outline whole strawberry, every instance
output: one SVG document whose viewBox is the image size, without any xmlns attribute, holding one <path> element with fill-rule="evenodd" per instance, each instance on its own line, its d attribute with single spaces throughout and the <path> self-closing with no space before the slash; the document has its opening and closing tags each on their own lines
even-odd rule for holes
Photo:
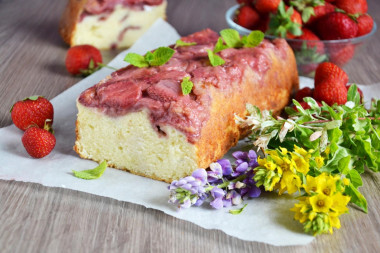
<svg viewBox="0 0 380 253">
<path fill-rule="evenodd" d="M 354 45 L 350 44 L 344 46 L 342 45 L 336 45 L 335 47 L 331 47 L 329 51 L 330 53 L 330 58 L 329 56 L 330 62 L 331 62 L 339 66 L 342 66 L 348 62 L 352 59 L 355 53 L 355 49 Z"/>
<path fill-rule="evenodd" d="M 335 40 L 352 38 L 356 37 L 358 31 L 358 27 L 355 21 L 346 14 L 338 12 L 334 12 L 326 15 L 319 20 L 317 26 L 317 30 L 320 37 L 325 40 Z"/>
<path fill-rule="evenodd" d="M 96 71 L 98 67 L 102 62 L 102 57 L 100 51 L 96 48 L 90 45 L 79 45 L 70 48 L 67 53 L 65 62 L 66 68 L 68 72 L 74 75 L 88 75 Z"/>
<path fill-rule="evenodd" d="M 56 143 L 56 139 L 54 135 L 48 131 L 47 130 L 35 127 L 32 127 L 27 129 L 22 137 L 22 142 L 26 150 L 29 155 L 35 158 L 40 158 L 44 157 L 50 153 L 53 149 L 54 148 Z"/>
<path fill-rule="evenodd" d="M 337 7 L 343 10 L 349 14 L 362 14 L 366 13 L 368 9 L 367 0 L 336 0 L 334 3 Z"/>
<path fill-rule="evenodd" d="M 325 102 L 329 105 L 331 106 L 336 103 L 339 105 L 344 105 L 347 101 L 347 89 L 345 85 L 337 84 L 334 79 L 329 79 L 322 82 L 317 86 L 315 88 L 313 96 L 316 100 Z"/>
<path fill-rule="evenodd" d="M 307 25 L 310 26 L 317 22 L 318 20 L 326 15 L 335 11 L 335 7 L 331 4 L 326 2 L 324 4 L 316 6 L 313 9 L 314 14 L 311 14 L 309 18 L 306 22 Z"/>
<path fill-rule="evenodd" d="M 367 14 L 363 14 L 357 18 L 358 27 L 358 31 L 357 36 L 362 36 L 367 34 L 371 32 L 373 28 L 374 24 L 374 22 L 371 16 Z"/>
<path fill-rule="evenodd" d="M 323 63 L 318 66 L 316 71 L 315 80 L 315 87 L 313 95 L 314 99 L 318 101 L 322 101 L 326 102 L 330 106 L 336 103 L 339 105 L 345 104 L 347 101 L 347 90 L 346 86 L 348 79 L 347 74 L 341 69 L 337 66 L 331 63 Z"/>
<path fill-rule="evenodd" d="M 311 42 L 306 42 L 307 47 L 310 48 L 316 48 L 316 52 L 320 53 L 318 54 L 323 54 L 324 52 L 324 44 L 321 42 L 317 42 L 320 41 L 319 37 L 313 33 L 313 32 L 306 28 L 302 28 L 303 35 L 296 37 L 296 39 L 305 40 L 309 41 Z"/>
<path fill-rule="evenodd" d="M 52 104 L 48 100 L 41 96 L 33 96 L 20 101 L 16 102 L 13 106 L 11 110 L 11 117 L 14 124 L 20 129 L 24 131 L 31 126 L 37 126 L 40 128 L 44 128 L 45 122 L 48 121 L 48 124 L 52 125 L 53 121 L 54 114 L 54 110 Z"/>
<path fill-rule="evenodd" d="M 325 62 L 320 64 L 316 70 L 315 77 L 315 86 L 319 86 L 318 85 L 326 80 L 334 80 L 338 83 L 343 85 L 347 84 L 349 79 L 347 74 L 340 68 L 336 65 L 330 62 Z"/>
<path fill-rule="evenodd" d="M 281 1 L 282 0 L 270 0 L 272 1 L 264 0 L 256 0 L 254 3 L 255 8 L 261 13 L 265 13 L 274 12 L 276 11 Z"/>
<path fill-rule="evenodd" d="M 259 15 L 255 9 L 248 5 L 244 5 L 241 7 L 240 8 L 236 17 L 236 22 L 240 25 L 248 29 L 252 29 L 258 22 L 260 20 L 260 16 Z"/>
</svg>

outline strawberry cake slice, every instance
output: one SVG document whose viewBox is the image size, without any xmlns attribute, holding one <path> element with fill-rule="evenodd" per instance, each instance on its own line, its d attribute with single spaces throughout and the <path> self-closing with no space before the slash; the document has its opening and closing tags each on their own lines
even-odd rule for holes
<svg viewBox="0 0 380 253">
<path fill-rule="evenodd" d="M 144 176 L 168 182 L 189 175 L 198 168 L 207 168 L 210 163 L 219 159 L 246 134 L 248 129 L 242 129 L 235 122 L 235 114 L 242 117 L 246 114 L 246 104 L 251 103 L 262 109 L 269 109 L 278 114 L 288 103 L 293 89 L 298 89 L 298 77 L 295 58 L 292 50 L 284 39 L 277 39 L 273 41 L 264 40 L 255 48 L 229 48 L 220 52 L 220 56 L 224 59 L 225 63 L 219 66 L 210 65 L 207 50 L 212 50 L 219 37 L 216 33 L 208 29 L 182 38 L 184 42 L 195 42 L 197 45 L 175 47 L 171 46 L 175 51 L 170 60 L 163 65 L 138 68 L 131 65 L 114 72 L 110 76 L 84 91 L 77 100 L 78 112 L 76 126 L 77 137 L 74 149 L 81 157 L 100 162 L 106 159 L 110 166 Z M 181 89 L 181 82 L 188 78 L 194 83 L 190 94 L 184 95 Z"/>
<path fill-rule="evenodd" d="M 106 49 L 125 48 L 130 46 L 159 18 L 166 18 L 165 12 L 167 4 L 166 0 L 69 0 L 60 22 L 60 33 L 65 42 L 72 46 L 84 44 L 89 44 L 101 49 Z"/>
</svg>

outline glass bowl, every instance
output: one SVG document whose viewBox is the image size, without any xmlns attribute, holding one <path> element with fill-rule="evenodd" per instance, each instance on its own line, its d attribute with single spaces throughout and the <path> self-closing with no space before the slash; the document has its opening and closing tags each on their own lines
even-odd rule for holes
<svg viewBox="0 0 380 253">
<path fill-rule="evenodd" d="M 349 39 L 335 40 L 312 40 L 286 39 L 286 40 L 293 50 L 296 58 L 299 75 L 305 76 L 314 77 L 315 71 L 319 63 L 327 61 L 331 62 L 341 67 L 348 63 L 352 59 L 359 48 L 363 43 L 373 36 L 377 29 L 375 21 L 372 31 L 368 34 L 362 36 Z M 238 31 L 242 35 L 246 35 L 252 31 L 234 22 L 235 14 L 240 5 L 235 5 L 227 10 L 225 17 L 229 27 Z M 268 35 L 264 37 L 271 40 L 279 37 Z"/>
</svg>

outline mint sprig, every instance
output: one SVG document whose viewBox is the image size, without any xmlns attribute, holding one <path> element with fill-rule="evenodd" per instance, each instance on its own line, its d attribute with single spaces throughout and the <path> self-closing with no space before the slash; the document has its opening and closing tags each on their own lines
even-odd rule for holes
<svg viewBox="0 0 380 253">
<path fill-rule="evenodd" d="M 158 47 L 153 53 L 149 51 L 144 56 L 134 53 L 128 53 L 123 60 L 135 66 L 141 68 L 145 67 L 158 66 L 164 65 L 165 63 L 169 61 L 175 52 L 176 51 L 171 48 L 167 47 Z"/>
<path fill-rule="evenodd" d="M 96 179 L 100 177 L 104 172 L 107 167 L 107 163 L 105 160 L 99 164 L 96 168 L 87 170 L 79 171 L 72 170 L 75 177 L 76 177 L 87 180 Z"/>
<path fill-rule="evenodd" d="M 249 35 L 241 37 L 237 31 L 233 29 L 225 29 L 220 31 L 221 38 L 220 36 L 214 47 L 213 51 L 207 49 L 209 59 L 212 66 L 219 66 L 224 64 L 225 62 L 221 57 L 216 54 L 221 51 L 230 48 L 243 48 L 241 47 L 249 48 L 256 47 L 261 43 L 264 38 L 264 34 L 260 31 L 252 31 Z"/>
<path fill-rule="evenodd" d="M 182 94 L 185 95 L 187 95 L 191 93 L 193 87 L 193 83 L 194 82 L 190 81 L 190 77 L 186 76 L 188 77 L 183 78 L 183 79 L 181 83 Z"/>
</svg>

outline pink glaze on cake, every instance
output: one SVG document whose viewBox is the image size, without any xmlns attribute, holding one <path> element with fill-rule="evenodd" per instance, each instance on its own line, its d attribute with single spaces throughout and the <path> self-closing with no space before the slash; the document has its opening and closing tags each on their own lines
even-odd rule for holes
<svg viewBox="0 0 380 253">
<path fill-rule="evenodd" d="M 163 66 L 144 68 L 138 68 L 131 65 L 112 73 L 110 78 L 84 91 L 79 98 L 79 102 L 84 106 L 97 108 L 111 117 L 121 116 L 131 112 L 139 111 L 145 108 L 149 110 L 152 126 L 159 131 L 161 125 L 170 125 L 186 134 L 189 142 L 194 143 L 200 136 L 203 123 L 208 120 L 211 101 L 210 90 L 212 86 L 223 91 L 227 94 L 237 89 L 246 68 L 249 67 L 259 74 L 264 75 L 271 65 L 269 54 L 274 52 L 285 59 L 287 46 L 285 40 L 279 39 L 272 42 L 265 40 L 256 48 L 228 49 L 219 52 L 226 63 L 221 66 L 214 67 L 210 65 L 206 49 L 212 50 L 219 36 L 208 29 L 181 39 L 187 42 L 196 42 L 198 45 L 175 48 L 176 52 L 170 60 Z M 191 95 L 182 95 L 181 82 L 188 75 L 194 84 Z"/>
<path fill-rule="evenodd" d="M 84 8 L 87 14 L 100 14 L 108 10 L 113 10 L 116 5 L 121 4 L 125 6 L 126 6 L 134 8 L 142 9 L 144 5 L 148 5 L 152 6 L 159 5 L 164 1 L 162 0 L 88 0 Z"/>
</svg>

